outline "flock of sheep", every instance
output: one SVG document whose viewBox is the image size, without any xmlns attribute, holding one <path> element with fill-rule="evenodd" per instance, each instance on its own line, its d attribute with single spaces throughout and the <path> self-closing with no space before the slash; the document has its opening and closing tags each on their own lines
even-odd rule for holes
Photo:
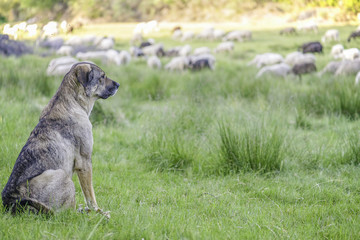
<svg viewBox="0 0 360 240">
<path fill-rule="evenodd" d="M 187 44 L 166 49 L 162 43 L 156 43 L 154 39 L 144 39 L 142 34 L 134 31 L 134 35 L 131 41 L 132 45 L 129 50 L 123 50 L 119 51 L 114 49 L 115 42 L 114 38 L 108 37 L 101 37 L 93 35 L 81 36 L 74 36 L 66 41 L 60 37 L 48 38 L 39 42 L 39 46 L 49 48 L 54 50 L 55 54 L 66 56 L 53 59 L 50 63 L 46 73 L 49 75 L 63 75 L 75 63 L 79 61 L 90 61 L 99 60 L 105 63 L 115 64 L 119 66 L 128 64 L 134 59 L 141 59 L 146 61 L 148 67 L 155 69 L 163 69 L 181 72 L 187 69 L 195 70 L 209 69 L 213 70 L 216 62 L 215 53 L 232 52 L 235 46 L 233 40 L 240 41 L 251 40 L 253 34 L 249 31 L 234 31 L 226 34 L 221 30 L 216 30 L 212 28 L 206 29 L 198 35 L 188 32 L 182 33 L 180 26 L 173 31 L 173 38 L 177 38 L 181 41 L 185 41 L 195 38 L 214 40 L 221 37 L 224 42 L 220 42 L 214 50 L 207 47 L 201 47 L 193 49 L 189 44 Z M 164 57 L 169 60 L 163 68 L 160 58 Z M 187 36 L 185 40 L 183 36 Z"/>
<path fill-rule="evenodd" d="M 291 74 L 301 76 L 303 74 L 309 73 L 317 71 L 316 64 L 316 58 L 315 53 L 323 53 L 323 45 L 318 41 L 304 43 L 297 51 L 288 54 L 284 57 L 277 53 L 265 53 L 256 55 L 254 59 L 247 64 L 250 65 L 255 65 L 259 70 L 255 77 L 258 78 L 267 74 L 271 74 L 276 76 L 285 77 Z M 336 75 L 334 76 L 345 75 L 356 75 L 355 80 L 356 85 L 360 82 L 360 50 L 357 48 L 344 49 L 343 44 L 336 44 L 332 46 L 331 55 L 334 60 L 329 62 L 317 75 L 321 76 L 326 73 Z M 321 42 L 326 43 L 339 42 L 339 31 L 335 29 L 331 29 L 326 31 L 324 35 L 321 38 Z M 360 27 L 353 31 L 348 38 L 349 43 L 353 38 L 360 37 Z M 293 28 L 286 28 L 280 31 L 280 34 L 295 34 L 296 30 Z M 317 26 L 309 29 L 317 31 Z"/>
<path fill-rule="evenodd" d="M 138 24 L 134 30 L 130 49 L 121 51 L 115 50 L 115 39 L 111 37 L 103 37 L 94 35 L 80 36 L 73 36 L 66 40 L 56 34 L 60 32 L 69 32 L 73 29 L 65 21 L 60 24 L 51 21 L 42 28 L 42 35 L 37 39 L 35 47 L 45 48 L 59 56 L 51 60 L 46 71 L 47 75 L 65 75 L 74 63 L 81 61 L 90 61 L 98 60 L 103 63 L 114 64 L 118 66 L 128 64 L 136 58 L 146 62 L 148 67 L 155 69 L 162 69 L 181 72 L 187 69 L 194 70 L 208 69 L 214 70 L 217 53 L 229 53 L 235 50 L 235 42 L 251 41 L 253 36 L 251 31 L 245 30 L 237 30 L 226 32 L 220 29 L 206 28 L 197 34 L 190 31 L 183 31 L 180 26 L 174 27 L 172 31 L 172 38 L 180 42 L 187 42 L 194 39 L 222 41 L 213 50 L 205 46 L 193 49 L 189 44 L 169 48 L 165 48 L 162 43 L 158 43 L 153 39 L 144 39 L 143 33 L 148 31 L 159 30 L 158 24 L 155 20 L 150 22 Z M 255 77 L 259 78 L 264 75 L 271 74 L 276 76 L 285 77 L 292 74 L 299 75 L 317 71 L 316 66 L 316 58 L 314 54 L 323 52 L 323 47 L 319 40 L 303 44 L 298 50 L 283 56 L 277 53 L 265 53 L 256 55 L 248 64 L 248 66 L 256 66 L 259 70 Z M 356 48 L 345 49 L 341 44 L 336 44 L 332 47 L 331 55 L 335 60 L 330 62 L 317 74 L 320 76 L 326 73 L 330 73 L 336 76 L 346 74 L 357 74 L 356 83 L 360 82 L 360 51 Z M 3 33 L 0 37 L 0 52 L 4 55 L 20 55 L 24 53 L 32 53 L 31 49 L 25 47 L 21 41 L 9 40 L 9 36 L 16 40 L 18 31 L 30 31 L 35 28 L 34 24 L 28 25 L 21 23 L 12 27 L 5 25 Z M 339 42 L 340 36 L 339 31 L 335 29 L 329 29 L 321 38 L 321 43 Z M 318 28 L 316 24 L 309 24 L 297 28 L 301 31 L 312 31 L 317 32 Z M 280 35 L 296 34 L 296 29 L 292 27 L 281 29 Z M 360 36 L 360 27 L 348 36 L 348 41 Z M 164 58 L 167 62 L 164 67 L 160 58 Z"/>
</svg>

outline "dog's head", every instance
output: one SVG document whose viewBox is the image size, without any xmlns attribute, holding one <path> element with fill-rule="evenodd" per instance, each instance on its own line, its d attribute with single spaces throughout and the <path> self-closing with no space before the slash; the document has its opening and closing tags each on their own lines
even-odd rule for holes
<svg viewBox="0 0 360 240">
<path fill-rule="evenodd" d="M 85 93 L 87 97 L 94 97 L 99 98 L 106 99 L 111 96 L 115 95 L 119 87 L 119 83 L 116 82 L 107 77 L 104 71 L 100 68 L 94 64 L 89 63 L 85 62 L 81 62 L 74 65 L 70 71 L 74 73 L 76 77 L 80 84 L 84 87 Z"/>
</svg>

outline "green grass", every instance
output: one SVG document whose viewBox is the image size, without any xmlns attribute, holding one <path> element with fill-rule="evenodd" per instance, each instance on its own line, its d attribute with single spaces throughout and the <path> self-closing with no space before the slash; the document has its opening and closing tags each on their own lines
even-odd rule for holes
<svg viewBox="0 0 360 240">
<path fill-rule="evenodd" d="M 149 70 L 144 61 L 134 61 L 127 66 L 101 65 L 109 77 L 120 83 L 120 89 L 114 97 L 96 102 L 91 117 L 94 139 L 93 160 L 93 181 L 98 204 L 102 209 L 112 211 L 109 222 L 96 213 L 82 214 L 73 211 L 66 211 L 48 217 L 25 214 L 14 216 L 4 212 L 0 205 L 0 239 L 236 239 L 357 239 L 360 234 L 360 193 L 359 87 L 354 86 L 354 76 L 340 77 L 325 74 L 321 79 L 315 74 L 304 75 L 301 81 L 295 78 L 284 79 L 267 76 L 254 79 L 258 69 L 246 65 L 257 53 L 276 52 L 284 55 L 297 49 L 301 43 L 319 39 L 327 28 L 320 28 L 320 34 L 313 33 L 282 37 L 274 30 L 254 31 L 252 42 L 236 43 L 235 52 L 230 54 L 217 54 L 216 71 L 174 73 L 163 70 Z M 41 111 L 55 92 L 61 81 L 61 77 L 47 77 L 44 72 L 52 56 L 44 57 L 33 55 L 16 58 L 0 58 L 0 183 L 0 189 L 4 188 L 20 150 L 37 122 Z M 104 29 L 120 28 L 114 34 L 117 40 L 117 49 L 128 49 L 130 33 L 120 34 L 125 25 L 109 24 Z M 168 47 L 183 44 L 169 38 L 169 31 L 165 29 L 151 36 Z M 341 42 L 346 48 L 357 47 L 358 41 L 346 42 L 346 37 L 355 27 L 340 26 Z M 317 56 L 317 69 L 322 69 L 330 59 L 331 44 L 324 44 L 325 53 Z M 74 176 L 77 204 L 84 204 L 82 193 L 76 176 Z M 219 42 L 189 41 L 193 48 L 204 45 L 214 48 Z M 94 26 L 81 30 L 81 34 L 101 31 Z M 165 58 L 163 64 L 170 60 Z"/>
</svg>

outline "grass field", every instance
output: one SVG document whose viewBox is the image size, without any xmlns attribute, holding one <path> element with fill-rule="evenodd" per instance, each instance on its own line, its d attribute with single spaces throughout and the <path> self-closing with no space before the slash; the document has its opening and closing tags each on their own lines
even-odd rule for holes
<svg viewBox="0 0 360 240">
<path fill-rule="evenodd" d="M 320 78 L 315 74 L 303 76 L 302 80 L 295 78 L 282 79 L 268 76 L 255 80 L 256 68 L 246 65 L 257 53 L 276 52 L 285 55 L 296 50 L 305 41 L 319 40 L 327 28 L 320 28 L 320 32 L 281 37 L 276 30 L 258 30 L 253 32 L 253 41 L 237 43 L 233 53 L 216 55 L 217 61 L 215 71 L 176 73 L 149 69 L 144 61 L 134 60 L 129 65 L 120 67 L 96 62 L 110 77 L 120 83 L 120 89 L 114 97 L 96 102 L 91 118 L 94 137 L 93 164 L 94 186 L 98 204 L 102 209 L 111 211 L 110 221 L 94 213 L 87 215 L 68 210 L 49 217 L 24 214 L 16 216 L 0 211 L 0 239 L 357 239 L 360 235 L 360 141 L 359 137 L 360 111 L 360 86 L 354 86 L 354 76 L 335 77 L 327 74 Z M 37 122 L 41 111 L 55 92 L 61 81 L 62 77 L 48 77 L 44 74 L 51 57 L 29 56 L 0 58 L 0 189 L 4 188 L 19 153 Z M 129 40 L 126 25 L 103 25 L 83 29 L 79 34 L 108 31 L 117 38 L 116 49 L 129 49 Z M 346 38 L 354 26 L 340 26 L 341 42 L 346 48 L 359 47 L 360 40 L 346 43 Z M 170 39 L 169 32 L 165 30 L 152 36 L 167 47 L 184 44 Z M 329 54 L 332 44 L 325 44 L 325 53 L 317 56 L 316 68 L 321 69 L 332 59 Z M 219 42 L 189 41 L 193 48 L 204 45 L 214 48 Z M 75 174 L 77 204 L 85 203 Z M 170 60 L 165 58 L 163 64 Z"/>
</svg>

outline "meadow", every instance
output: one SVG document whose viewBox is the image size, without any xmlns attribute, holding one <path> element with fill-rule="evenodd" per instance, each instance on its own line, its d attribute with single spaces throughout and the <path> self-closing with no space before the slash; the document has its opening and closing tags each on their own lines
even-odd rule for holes
<svg viewBox="0 0 360 240">
<path fill-rule="evenodd" d="M 93 163 L 93 181 L 98 204 L 103 209 L 112 212 L 110 221 L 92 212 L 87 215 L 68 210 L 50 217 L 28 214 L 13 216 L 0 208 L 0 239 L 357 239 L 360 235 L 360 137 L 360 86 L 354 85 L 355 76 L 305 75 L 301 79 L 289 77 L 285 79 L 269 76 L 255 79 L 257 68 L 246 64 L 258 53 L 273 52 L 285 55 L 296 50 L 304 42 L 318 40 L 329 27 L 321 27 L 319 33 L 300 33 L 294 36 L 280 36 L 277 29 L 254 29 L 252 41 L 235 44 L 235 52 L 228 54 L 217 54 L 215 71 L 186 72 L 180 73 L 149 69 L 144 61 L 135 59 L 127 66 L 117 66 L 96 62 L 110 77 L 121 84 L 116 95 L 106 100 L 99 100 L 94 107 L 91 117 L 94 138 Z M 17 58 L 0 56 L 0 190 L 4 188 L 19 153 L 37 122 L 41 111 L 55 92 L 61 81 L 62 77 L 48 77 L 45 72 L 49 62 L 54 56 L 27 55 Z M 129 49 L 131 26 L 124 24 L 86 26 L 76 34 L 99 33 L 110 33 L 116 37 L 116 49 Z M 164 29 L 149 36 L 168 47 L 184 44 L 170 38 L 170 29 Z M 345 48 L 359 47 L 360 39 L 347 43 L 346 38 L 355 26 L 337 26 L 340 32 L 341 42 Z M 330 61 L 331 42 L 324 45 L 324 54 L 317 55 L 316 65 L 319 71 Z M 188 42 L 193 48 L 201 46 L 217 47 L 218 42 L 194 40 Z M 75 174 L 77 204 L 84 204 L 84 199 Z M 164 64 L 170 59 L 162 58 Z"/>
</svg>

